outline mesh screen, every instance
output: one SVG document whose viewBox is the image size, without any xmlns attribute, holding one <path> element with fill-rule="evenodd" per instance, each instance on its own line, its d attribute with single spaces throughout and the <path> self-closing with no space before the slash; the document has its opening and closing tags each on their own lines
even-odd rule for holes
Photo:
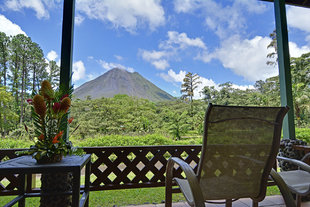
<svg viewBox="0 0 310 207">
<path fill-rule="evenodd" d="M 233 107 L 213 106 L 208 118 L 206 121 L 207 127 L 205 134 L 207 138 L 207 143 L 204 142 L 205 153 L 201 164 L 200 179 L 200 183 L 205 199 L 223 199 L 249 197 L 257 197 L 260 191 L 262 175 L 268 159 L 270 151 L 272 147 L 274 131 L 274 125 L 280 108 L 237 107 Z"/>
</svg>

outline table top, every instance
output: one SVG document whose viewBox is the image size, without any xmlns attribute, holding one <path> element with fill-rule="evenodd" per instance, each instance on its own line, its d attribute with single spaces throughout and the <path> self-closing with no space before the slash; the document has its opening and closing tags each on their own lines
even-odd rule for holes
<svg viewBox="0 0 310 207">
<path fill-rule="evenodd" d="M 35 159 L 34 159 L 30 156 L 23 156 L 12 159 L 4 162 L 0 162 L 0 174 L 11 173 L 44 173 L 60 171 L 66 172 L 76 170 L 81 170 L 90 159 L 91 155 L 89 154 L 85 154 L 87 155 L 78 156 L 74 155 L 70 156 L 65 156 L 60 162 L 44 164 L 38 164 Z"/>
</svg>

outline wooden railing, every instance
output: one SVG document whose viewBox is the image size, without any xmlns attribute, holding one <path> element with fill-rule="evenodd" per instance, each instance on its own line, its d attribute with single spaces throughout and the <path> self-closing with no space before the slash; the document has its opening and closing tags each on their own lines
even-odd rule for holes
<svg viewBox="0 0 310 207">
<path fill-rule="evenodd" d="M 201 150 L 201 146 L 195 145 L 185 145 L 183 146 L 139 146 L 117 147 L 85 147 L 83 148 L 86 153 L 92 155 L 91 172 L 91 181 L 90 190 L 95 191 L 101 190 L 122 189 L 150 187 L 157 187 L 165 185 L 165 169 L 167 160 L 170 156 L 182 158 L 185 162 L 189 163 L 195 172 L 197 169 Z M 0 177 L 0 195 L 17 195 L 18 175 L 8 175 Z M 0 161 L 11 159 L 16 157 L 15 152 L 22 149 L 0 149 Z M 32 175 L 27 178 L 27 191 L 29 192 L 38 191 L 39 189 L 32 188 L 35 177 L 36 176 Z M 181 169 L 176 169 L 175 176 L 179 177 L 183 177 Z"/>
</svg>

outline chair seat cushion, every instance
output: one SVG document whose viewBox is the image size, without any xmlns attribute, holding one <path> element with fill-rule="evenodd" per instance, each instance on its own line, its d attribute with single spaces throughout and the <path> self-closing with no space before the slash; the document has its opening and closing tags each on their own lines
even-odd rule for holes
<svg viewBox="0 0 310 207">
<path fill-rule="evenodd" d="M 310 173 L 307 172 L 302 170 L 295 170 L 291 171 L 287 171 L 279 172 L 279 174 L 283 179 L 291 190 L 293 192 L 303 196 L 304 195 L 306 195 L 310 193 Z"/>
</svg>

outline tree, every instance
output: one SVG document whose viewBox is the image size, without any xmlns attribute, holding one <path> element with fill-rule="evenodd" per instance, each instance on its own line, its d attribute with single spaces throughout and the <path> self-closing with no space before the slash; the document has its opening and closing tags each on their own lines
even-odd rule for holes
<svg viewBox="0 0 310 207">
<path fill-rule="evenodd" d="M 291 62 L 292 82 L 292 89 L 294 100 L 294 107 L 295 117 L 297 121 L 297 126 L 300 127 L 305 120 L 308 119 L 309 115 L 307 117 L 307 113 L 308 115 L 310 111 L 310 101 L 309 103 L 310 95 L 310 53 L 306 53 L 301 56 L 302 57 L 296 58 L 291 58 Z"/>
<path fill-rule="evenodd" d="M 17 34 L 19 35 L 14 36 L 12 41 L 16 41 L 17 45 L 16 49 L 16 53 L 19 57 L 20 63 L 20 68 L 21 72 L 20 74 L 21 78 L 20 101 L 20 124 L 22 124 L 24 120 L 24 107 L 27 87 L 29 84 L 29 64 L 30 50 L 32 42 L 30 38 L 22 34 Z"/>
<path fill-rule="evenodd" d="M 186 120 L 187 116 L 187 112 L 185 111 L 181 112 L 181 111 L 177 112 L 170 112 L 170 116 L 171 118 L 169 124 L 169 131 L 172 136 L 178 140 L 180 140 L 182 135 L 188 131 L 188 125 Z"/>
<path fill-rule="evenodd" d="M 56 63 L 56 62 L 52 60 L 50 61 L 49 62 L 49 66 L 48 64 L 49 70 L 48 79 L 50 82 L 52 86 L 52 87 L 56 87 L 58 85 L 60 78 L 60 68 Z"/>
<path fill-rule="evenodd" d="M 266 62 L 267 65 L 276 66 L 278 61 L 277 54 L 277 43 L 276 34 L 276 30 L 274 30 L 270 35 L 269 33 L 269 37 L 272 39 L 270 43 L 267 47 L 268 50 L 270 48 L 274 50 L 272 52 L 267 54 L 267 58 L 271 59 Z"/>
<path fill-rule="evenodd" d="M 9 51 L 10 38 L 4 33 L 2 32 L 0 32 L 0 86 L 2 85 L 4 86 L 4 90 L 6 90 L 7 80 L 8 67 Z M 3 115 L 3 125 L 6 125 L 6 120 L 7 118 L 5 112 Z M 6 127 L 4 127 L 3 130 L 3 136 L 5 136 L 6 132 Z M 4 111 L 6 111 L 7 106 L 5 105 L 3 105 Z M 1 117 L 1 113 L 0 115 Z"/>
<path fill-rule="evenodd" d="M 9 55 L 9 49 L 10 39 L 5 33 L 1 32 L 0 33 L 0 85 L 6 86 L 7 78 L 8 67 Z"/>
<path fill-rule="evenodd" d="M 29 66 L 32 73 L 32 91 L 38 90 L 39 88 L 40 83 L 44 80 L 47 79 L 47 73 L 46 69 L 47 65 L 45 61 L 43 52 L 39 45 L 36 43 L 32 42 L 30 43 L 30 47 Z"/>
<path fill-rule="evenodd" d="M 14 127 L 14 122 L 17 121 L 18 117 L 13 107 L 11 106 L 14 104 L 12 104 L 14 100 L 11 93 L 7 92 L 6 88 L 1 86 L 0 87 L 0 132 L 3 137 L 7 134 L 6 133 L 9 129 Z M 6 119 L 3 118 L 6 117 Z"/>
<path fill-rule="evenodd" d="M 181 96 L 181 100 L 182 99 L 189 102 L 190 104 L 190 115 L 192 118 L 193 114 L 193 104 L 194 90 L 197 89 L 198 85 L 202 82 L 197 80 L 201 77 L 199 77 L 198 74 L 193 74 L 190 72 L 188 72 L 185 76 L 185 77 L 181 86 L 181 92 L 183 95 Z"/>
</svg>

